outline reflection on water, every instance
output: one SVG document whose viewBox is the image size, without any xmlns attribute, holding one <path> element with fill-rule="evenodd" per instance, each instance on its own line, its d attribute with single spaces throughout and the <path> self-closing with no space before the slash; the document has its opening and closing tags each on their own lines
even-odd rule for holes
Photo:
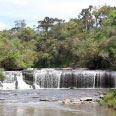
<svg viewBox="0 0 116 116">
<path fill-rule="evenodd" d="M 110 109 L 106 109 L 108 108 L 102 106 L 102 107 L 97 104 L 90 104 L 74 105 L 65 105 L 58 103 L 40 102 L 42 103 L 21 103 L 11 104 L 13 103 L 9 104 L 0 104 L 0 116 L 116 116 L 116 112 Z"/>
<path fill-rule="evenodd" d="M 19 90 L 9 91 L 0 91 L 0 116 L 116 116 L 116 111 L 112 110 L 102 106 L 102 107 L 97 104 L 92 104 L 70 105 L 63 105 L 61 101 L 67 98 L 71 99 L 73 101 L 78 101 L 81 97 L 90 96 L 94 98 L 92 99 L 98 99 L 99 97 L 99 93 L 102 91 L 106 91 L 103 89 L 104 90 L 94 89 L 83 89 L 69 90 L 53 89 L 50 89 L 46 90 L 23 90 L 17 91 Z M 54 99 L 58 101 L 48 102 L 40 102 L 40 98 L 45 98 Z"/>
</svg>

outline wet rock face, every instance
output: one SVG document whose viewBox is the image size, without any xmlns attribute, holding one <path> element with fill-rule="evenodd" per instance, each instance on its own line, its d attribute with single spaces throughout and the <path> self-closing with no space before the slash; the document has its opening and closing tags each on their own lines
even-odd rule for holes
<svg viewBox="0 0 116 116">
<path fill-rule="evenodd" d="M 23 78 L 26 83 L 30 85 L 33 85 L 34 77 L 33 76 L 33 72 L 31 71 L 23 71 L 22 74 L 23 74 Z"/>
<path fill-rule="evenodd" d="M 0 82 L 0 87 L 3 87 L 2 82 Z"/>
</svg>

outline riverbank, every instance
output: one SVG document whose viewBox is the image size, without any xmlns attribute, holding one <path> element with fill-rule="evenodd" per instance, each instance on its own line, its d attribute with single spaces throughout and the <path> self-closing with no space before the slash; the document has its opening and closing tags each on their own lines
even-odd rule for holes
<svg viewBox="0 0 116 116">
<path fill-rule="evenodd" d="M 114 89 L 110 89 L 109 91 L 105 92 L 105 95 L 103 99 L 102 104 L 108 106 L 110 108 L 114 108 L 112 109 L 116 110 L 116 90 Z"/>
</svg>

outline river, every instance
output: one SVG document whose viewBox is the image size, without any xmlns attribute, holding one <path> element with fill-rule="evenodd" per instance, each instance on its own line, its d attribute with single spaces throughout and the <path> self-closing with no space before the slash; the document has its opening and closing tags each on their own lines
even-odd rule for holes
<svg viewBox="0 0 116 116">
<path fill-rule="evenodd" d="M 66 105 L 61 102 L 65 99 L 70 99 L 74 102 L 79 101 L 80 98 L 83 97 L 91 96 L 94 99 L 99 99 L 99 93 L 103 91 L 106 91 L 106 89 L 65 89 L 41 89 L 37 90 L 1 90 L 0 93 L 0 116 L 116 116 L 116 112 L 113 110 L 103 106 L 100 106 L 100 105 L 96 103 L 80 104 L 70 104 Z M 44 98 L 52 99 L 50 100 L 52 101 L 41 101 L 39 100 Z"/>
</svg>

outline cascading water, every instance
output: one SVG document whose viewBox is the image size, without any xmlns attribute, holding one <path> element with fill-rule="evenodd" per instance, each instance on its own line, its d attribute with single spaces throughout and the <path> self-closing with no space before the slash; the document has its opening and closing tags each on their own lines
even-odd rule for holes
<svg viewBox="0 0 116 116">
<path fill-rule="evenodd" d="M 115 88 L 116 84 L 116 72 L 112 71 L 111 71 L 91 70 L 80 69 L 74 70 L 64 70 L 48 69 L 41 69 L 34 72 L 34 77 L 35 81 L 34 82 L 36 86 L 34 87 L 37 88 Z"/>
<path fill-rule="evenodd" d="M 39 88 L 60 88 L 60 79 L 62 71 L 53 69 L 39 69 L 41 70 L 34 71 L 34 84 L 36 89 Z"/>
<path fill-rule="evenodd" d="M 30 89 L 32 88 L 23 81 L 23 76 L 21 71 L 4 71 L 3 74 L 5 76 L 5 80 L 4 80 L 2 84 L 1 82 L 1 86 L 0 89 L 7 90 L 21 89 Z"/>
<path fill-rule="evenodd" d="M 32 89 L 32 87 L 36 89 L 45 88 L 115 88 L 116 86 L 116 72 L 114 71 L 108 71 L 96 70 L 78 69 L 53 69 L 47 68 L 49 69 L 31 69 L 30 73 L 29 70 L 26 70 L 26 75 L 31 73 L 33 77 L 31 84 L 32 85 L 26 84 L 26 81 L 24 80 L 25 76 L 23 75 L 24 71 L 4 71 L 3 74 L 6 78 L 7 79 L 3 80 L 5 81 L 0 83 L 0 89 L 8 90 L 9 89 Z M 25 78 L 28 79 L 28 78 L 29 77 Z"/>
</svg>

